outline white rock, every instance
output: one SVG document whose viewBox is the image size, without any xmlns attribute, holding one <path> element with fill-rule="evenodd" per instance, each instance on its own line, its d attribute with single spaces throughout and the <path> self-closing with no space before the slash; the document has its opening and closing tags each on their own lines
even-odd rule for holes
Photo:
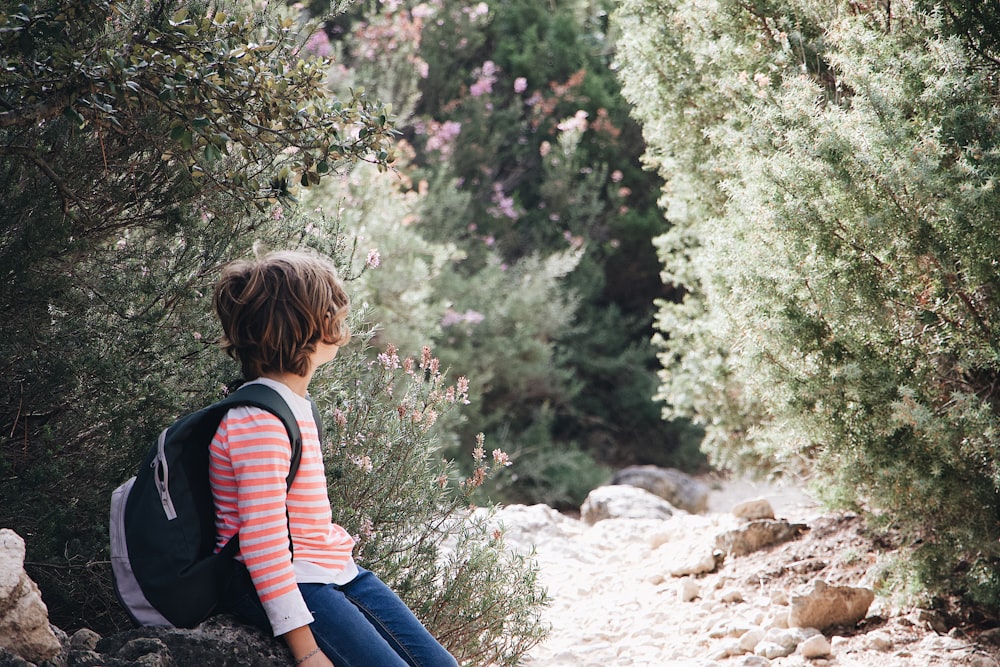
<svg viewBox="0 0 1000 667">
<path fill-rule="evenodd" d="M 683 602 L 690 602 L 700 597 L 701 595 L 700 587 L 696 580 L 688 577 L 681 580 L 678 587 L 678 598 Z"/>
<path fill-rule="evenodd" d="M 798 645 L 797 653 L 806 658 L 811 659 L 825 657 L 830 655 L 832 651 L 831 645 L 824 635 L 818 634 L 806 639 Z"/>
<path fill-rule="evenodd" d="M 756 647 L 763 639 L 765 635 L 765 630 L 758 627 L 750 630 L 739 638 L 739 648 L 745 653 L 753 653 Z"/>
<path fill-rule="evenodd" d="M 707 573 L 712 572 L 717 568 L 718 564 L 714 554 L 714 548 L 710 545 L 703 542 L 673 542 L 665 544 L 654 552 L 658 561 L 664 563 L 667 571 L 674 577 L 680 577 Z"/>
<path fill-rule="evenodd" d="M 808 628 L 792 627 L 784 630 L 773 630 L 776 634 L 776 640 L 786 646 L 796 646 L 811 637 L 821 634 L 819 630 L 814 628 Z"/>
<path fill-rule="evenodd" d="M 768 519 L 775 519 L 774 511 L 769 501 L 764 498 L 757 498 L 738 503 L 732 507 L 731 513 L 738 518 L 747 520 Z"/>
<path fill-rule="evenodd" d="M 721 592 L 719 596 L 719 600 L 724 603 L 730 603 L 741 602 L 744 600 L 742 591 L 735 589 L 728 589 Z"/>
<path fill-rule="evenodd" d="M 1 529 L 0 534 L 0 646 L 31 662 L 40 663 L 55 657 L 61 652 L 61 645 L 49 624 L 47 610 L 37 586 L 24 570 L 25 545 L 23 539 L 10 529 Z"/>
<path fill-rule="evenodd" d="M 754 650 L 755 655 L 764 657 L 770 660 L 783 657 L 790 655 L 794 652 L 794 648 L 788 648 L 779 644 L 765 640 L 759 643 Z"/>
<path fill-rule="evenodd" d="M 767 667 L 770 665 L 770 661 L 766 658 L 762 656 L 752 655 L 748 655 L 743 657 L 736 663 L 738 667 Z"/>
<path fill-rule="evenodd" d="M 590 492 L 581 507 L 581 518 L 585 523 L 593 525 L 600 521 L 611 518 L 660 519 L 664 520 L 669 518 L 677 511 L 670 503 L 648 491 L 637 487 L 625 485 L 611 485 L 597 488 Z"/>
</svg>

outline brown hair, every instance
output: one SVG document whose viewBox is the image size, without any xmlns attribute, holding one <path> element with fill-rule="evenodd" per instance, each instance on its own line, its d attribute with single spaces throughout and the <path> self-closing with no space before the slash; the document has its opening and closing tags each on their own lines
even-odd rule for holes
<svg viewBox="0 0 1000 667">
<path fill-rule="evenodd" d="M 240 362 L 245 380 L 251 380 L 267 373 L 293 373 L 304 377 L 308 373 L 309 359 L 319 342 L 342 345 L 349 341 L 350 334 L 346 321 L 349 301 L 331 261 L 315 253 L 300 251 L 277 251 L 249 260 L 237 260 L 226 265 L 214 290 L 213 304 L 223 329 L 222 348 L 230 356 Z"/>
</svg>

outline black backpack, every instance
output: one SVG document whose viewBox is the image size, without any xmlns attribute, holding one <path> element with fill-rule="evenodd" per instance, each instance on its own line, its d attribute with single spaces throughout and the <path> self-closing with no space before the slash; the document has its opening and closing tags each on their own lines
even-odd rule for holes
<svg viewBox="0 0 1000 667">
<path fill-rule="evenodd" d="M 216 541 L 215 513 L 209 481 L 208 447 L 226 411 L 237 406 L 251 406 L 267 410 L 280 418 L 287 430 L 292 450 L 287 485 L 291 485 L 300 462 L 302 441 L 294 415 L 278 392 L 262 384 L 247 384 L 224 399 L 179 419 L 163 431 L 135 476 L 112 493 L 110 534 L 112 567 L 115 590 L 122 605 L 136 624 L 142 626 L 194 627 L 210 616 L 217 607 L 236 570 L 239 535 L 233 537 L 219 553 L 213 553 Z M 313 412 L 317 427 L 321 430 L 321 421 L 314 403 Z"/>
</svg>

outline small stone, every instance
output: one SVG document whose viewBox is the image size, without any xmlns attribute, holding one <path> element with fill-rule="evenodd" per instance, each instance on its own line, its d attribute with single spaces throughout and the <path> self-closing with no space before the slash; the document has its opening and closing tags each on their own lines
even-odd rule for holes
<svg viewBox="0 0 1000 667">
<path fill-rule="evenodd" d="M 818 634 L 806 639 L 798 645 L 797 653 L 808 659 L 812 659 L 830 656 L 832 649 L 831 644 L 823 634 Z"/>
<path fill-rule="evenodd" d="M 883 652 L 887 652 L 891 650 L 893 646 L 893 641 L 890 635 L 881 631 L 874 631 L 867 634 L 865 638 L 864 644 L 867 648 Z"/>
<path fill-rule="evenodd" d="M 101 638 L 99 634 L 88 628 L 82 628 L 74 633 L 68 640 L 69 647 L 73 649 L 86 650 L 93 651 L 96 647 Z"/>
<path fill-rule="evenodd" d="M 742 602 L 744 599 L 742 592 L 737 589 L 729 589 L 722 592 L 719 596 L 720 601 L 724 603 L 731 603 Z"/>
<path fill-rule="evenodd" d="M 742 635 L 739 639 L 739 646 L 742 652 L 747 653 L 752 653 L 765 636 L 765 631 L 761 628 L 753 628 Z"/>
<path fill-rule="evenodd" d="M 700 597 L 701 595 L 700 587 L 694 579 L 688 578 L 683 578 L 678 587 L 678 598 L 683 602 L 690 602 Z"/>
<path fill-rule="evenodd" d="M 776 643 L 768 641 L 761 641 L 756 647 L 754 651 L 755 655 L 764 657 L 770 660 L 787 656 L 794 652 L 794 648 L 790 649 Z"/>
<path fill-rule="evenodd" d="M 128 641 L 121 649 L 117 657 L 126 660 L 130 660 L 134 662 L 138 662 L 138 658 L 149 654 L 170 653 L 167 645 L 160 639 L 149 637 L 141 637 Z"/>
<path fill-rule="evenodd" d="M 773 509 L 769 501 L 763 498 L 756 498 L 739 503 L 733 506 L 731 513 L 738 518 L 747 520 L 770 519 L 774 519 L 775 517 Z"/>
<path fill-rule="evenodd" d="M 68 663 L 68 667 L 101 667 L 107 664 L 107 660 L 100 654 L 93 650 L 72 650 L 69 655 Z"/>
</svg>

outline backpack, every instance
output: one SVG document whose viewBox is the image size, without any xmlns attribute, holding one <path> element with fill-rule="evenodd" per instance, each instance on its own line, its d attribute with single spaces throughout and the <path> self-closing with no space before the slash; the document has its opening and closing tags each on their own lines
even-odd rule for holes
<svg viewBox="0 0 1000 667">
<path fill-rule="evenodd" d="M 297 422 L 291 410 L 277 391 L 264 384 L 246 384 L 226 398 L 179 419 L 163 431 L 147 455 L 137 474 L 112 493 L 110 532 L 112 569 L 115 590 L 121 604 L 136 625 L 151 626 L 195 627 L 213 613 L 229 585 L 238 564 L 234 557 L 238 552 L 238 533 L 216 554 L 215 511 L 209 481 L 209 445 L 227 411 L 237 406 L 252 406 L 269 411 L 281 419 L 288 433 L 292 451 L 287 486 L 291 485 L 300 462 L 302 441 Z M 318 430 L 322 425 L 314 403 L 313 412 Z"/>
</svg>

